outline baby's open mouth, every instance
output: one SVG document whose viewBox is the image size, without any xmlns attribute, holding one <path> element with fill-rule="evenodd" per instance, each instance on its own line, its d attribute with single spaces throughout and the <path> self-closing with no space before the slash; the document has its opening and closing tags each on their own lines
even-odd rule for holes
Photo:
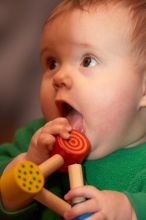
<svg viewBox="0 0 146 220">
<path fill-rule="evenodd" d="M 62 117 L 63 117 L 67 118 L 73 129 L 75 129 L 81 132 L 84 130 L 83 127 L 83 117 L 81 113 L 79 112 L 72 106 L 66 102 L 62 101 L 57 101 L 56 103 L 58 107 L 60 113 Z"/>
</svg>

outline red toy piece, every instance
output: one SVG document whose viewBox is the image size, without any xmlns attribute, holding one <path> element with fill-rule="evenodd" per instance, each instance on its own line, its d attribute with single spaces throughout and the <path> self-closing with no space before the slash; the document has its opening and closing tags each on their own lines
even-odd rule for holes
<svg viewBox="0 0 146 220">
<path fill-rule="evenodd" d="M 89 152 L 90 148 L 90 145 L 88 139 L 80 132 L 72 129 L 71 134 L 69 139 L 64 139 L 59 136 L 57 136 L 55 145 L 53 151 L 52 149 L 51 155 L 53 155 L 58 154 L 62 156 L 64 160 L 64 162 L 63 166 L 61 166 L 60 170 L 64 172 L 67 172 L 69 164 L 70 165 L 76 163 L 81 163 L 82 161 Z"/>
</svg>

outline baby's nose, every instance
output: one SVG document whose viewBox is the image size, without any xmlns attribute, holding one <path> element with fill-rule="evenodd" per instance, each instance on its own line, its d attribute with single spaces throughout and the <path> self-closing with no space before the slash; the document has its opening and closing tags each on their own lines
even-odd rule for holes
<svg viewBox="0 0 146 220">
<path fill-rule="evenodd" d="M 59 71 L 54 75 L 53 80 L 53 85 L 56 90 L 61 89 L 59 88 L 63 88 L 70 89 L 72 86 L 72 79 L 71 75 L 66 72 L 62 70 Z"/>
</svg>

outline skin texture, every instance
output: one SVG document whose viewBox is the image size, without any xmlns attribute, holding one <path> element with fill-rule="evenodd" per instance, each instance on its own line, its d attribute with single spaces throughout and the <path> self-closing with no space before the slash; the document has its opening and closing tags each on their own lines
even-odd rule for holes
<svg viewBox="0 0 146 220">
<path fill-rule="evenodd" d="M 145 74 L 139 74 L 135 67 L 136 61 L 132 52 L 132 44 L 131 40 L 132 28 L 132 22 L 128 10 L 120 6 L 111 6 L 105 7 L 101 6 L 96 10 L 82 11 L 77 9 L 68 13 L 64 13 L 45 25 L 42 35 L 41 44 L 41 60 L 43 68 L 43 73 L 40 91 L 40 96 L 42 111 L 45 117 L 49 122 L 35 133 L 31 140 L 28 152 L 18 156 L 9 166 L 13 165 L 20 160 L 27 159 L 39 164 L 49 157 L 49 152 L 53 147 L 55 140 L 55 135 L 59 134 L 65 139 L 69 138 L 69 133 L 75 126 L 75 116 L 76 116 L 80 129 L 84 131 L 91 144 L 91 151 L 87 159 L 97 159 L 109 154 L 114 151 L 123 147 L 132 147 L 145 140 L 146 121 L 145 110 Z M 82 196 L 88 198 L 86 202 L 76 205 L 63 215 L 66 220 L 87 212 L 95 213 L 87 220 L 137 220 L 134 211 L 126 196 L 122 193 L 108 190 L 101 191 L 91 186 L 86 186 L 70 191 L 64 198 L 69 201 L 75 197 Z M 63 110 L 63 102 L 67 103 L 75 109 L 73 112 L 74 117 Z"/>
</svg>

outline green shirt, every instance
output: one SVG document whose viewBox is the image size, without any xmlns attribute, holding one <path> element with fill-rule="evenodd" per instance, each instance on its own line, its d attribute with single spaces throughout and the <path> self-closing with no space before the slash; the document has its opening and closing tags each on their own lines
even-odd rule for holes
<svg viewBox="0 0 146 220">
<path fill-rule="evenodd" d="M 145 143 L 132 148 L 121 149 L 101 159 L 97 160 L 86 160 L 82 163 L 83 167 L 85 183 L 91 185 L 95 186 L 99 189 L 114 190 L 124 192 L 128 197 L 134 208 L 137 215 L 137 220 L 146 220 L 146 157 L 146 143 Z M 31 123 L 24 128 L 19 129 L 16 133 L 14 141 L 10 144 L 8 143 L 0 145 L 0 173 L 2 174 L 3 170 L 8 163 L 15 157 L 19 154 L 27 151 L 30 140 L 35 131 L 45 124 L 45 119 L 39 119 Z M 32 218 L 38 220 L 58 220 L 62 218 L 55 213 L 49 209 L 38 203 L 34 201 L 32 203 L 23 209 L 16 212 L 8 212 L 3 208 L 2 203 L 0 209 L 0 220 L 27 220 Z M 68 175 L 56 172 L 50 176 L 44 187 L 61 197 L 69 190 L 68 181 Z"/>
</svg>

